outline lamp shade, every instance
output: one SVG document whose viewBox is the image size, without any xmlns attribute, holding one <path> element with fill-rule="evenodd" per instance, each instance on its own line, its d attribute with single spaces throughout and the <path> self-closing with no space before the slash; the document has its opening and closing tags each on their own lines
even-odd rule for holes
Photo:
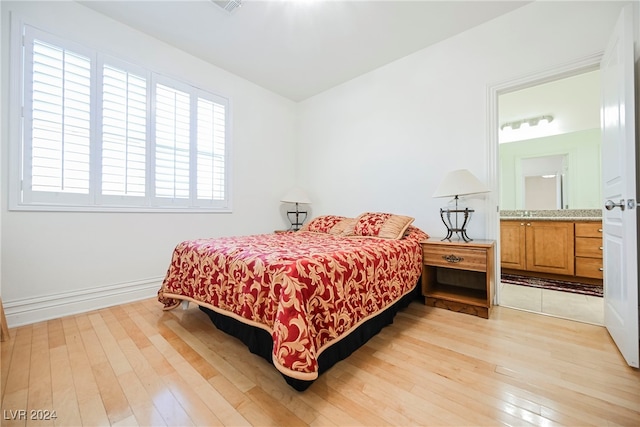
<svg viewBox="0 0 640 427">
<path fill-rule="evenodd" d="M 310 204 L 311 201 L 304 190 L 297 186 L 290 189 L 281 199 L 281 201 L 287 203 L 291 203 Z"/>
<path fill-rule="evenodd" d="M 475 177 L 472 173 L 465 169 L 458 169 L 450 172 L 446 175 L 433 195 L 433 197 L 449 197 L 463 195 L 482 193 L 485 193 L 489 191 L 487 187 Z"/>
</svg>

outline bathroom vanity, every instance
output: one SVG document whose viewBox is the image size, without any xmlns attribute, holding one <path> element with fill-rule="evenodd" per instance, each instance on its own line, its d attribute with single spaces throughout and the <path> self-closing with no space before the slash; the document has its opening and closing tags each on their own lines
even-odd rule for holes
<svg viewBox="0 0 640 427">
<path fill-rule="evenodd" d="M 602 252 L 602 222 L 599 210 L 561 210 L 557 211 L 501 211 L 500 240 L 501 268 L 504 272 L 518 274 L 560 278 L 564 280 L 602 284 L 603 271 Z"/>
</svg>

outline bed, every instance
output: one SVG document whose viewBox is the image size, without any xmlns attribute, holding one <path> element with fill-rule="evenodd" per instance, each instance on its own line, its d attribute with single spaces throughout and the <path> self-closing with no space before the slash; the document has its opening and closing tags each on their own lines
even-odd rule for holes
<svg viewBox="0 0 640 427">
<path fill-rule="evenodd" d="M 314 218 L 299 231 L 259 235 L 191 240 L 178 244 L 174 250 L 168 271 L 157 296 L 166 311 L 178 307 L 182 301 L 194 302 L 207 314 L 218 328 L 241 339 L 251 351 L 270 361 L 294 389 L 301 391 L 305 389 L 334 363 L 345 358 L 392 321 L 395 314 L 415 297 L 422 268 L 422 252 L 420 242 L 428 238 L 424 232 L 411 224 L 413 218 L 385 213 L 367 212 L 355 218 L 327 215 Z"/>
</svg>

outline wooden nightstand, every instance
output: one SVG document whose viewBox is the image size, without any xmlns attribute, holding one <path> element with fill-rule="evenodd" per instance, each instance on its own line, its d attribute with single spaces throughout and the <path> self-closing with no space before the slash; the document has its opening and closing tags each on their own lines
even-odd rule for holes
<svg viewBox="0 0 640 427">
<path fill-rule="evenodd" d="M 494 269 L 495 249 L 494 241 L 486 240 L 474 240 L 469 242 L 459 241 L 443 241 L 436 239 L 430 239 L 422 242 L 423 258 L 422 291 L 426 305 L 474 315 L 485 318 L 489 318 L 495 291 Z"/>
</svg>

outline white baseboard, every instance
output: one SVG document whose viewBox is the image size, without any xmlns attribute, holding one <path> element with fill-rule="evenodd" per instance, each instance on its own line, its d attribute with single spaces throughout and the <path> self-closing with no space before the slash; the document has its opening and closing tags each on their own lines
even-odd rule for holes
<svg viewBox="0 0 640 427">
<path fill-rule="evenodd" d="M 6 318 L 9 327 L 15 327 L 86 312 L 107 307 L 154 297 L 162 283 L 163 277 L 156 277 L 133 282 L 104 286 L 76 291 L 65 292 L 54 295 L 9 301 L 3 301 Z"/>
</svg>

